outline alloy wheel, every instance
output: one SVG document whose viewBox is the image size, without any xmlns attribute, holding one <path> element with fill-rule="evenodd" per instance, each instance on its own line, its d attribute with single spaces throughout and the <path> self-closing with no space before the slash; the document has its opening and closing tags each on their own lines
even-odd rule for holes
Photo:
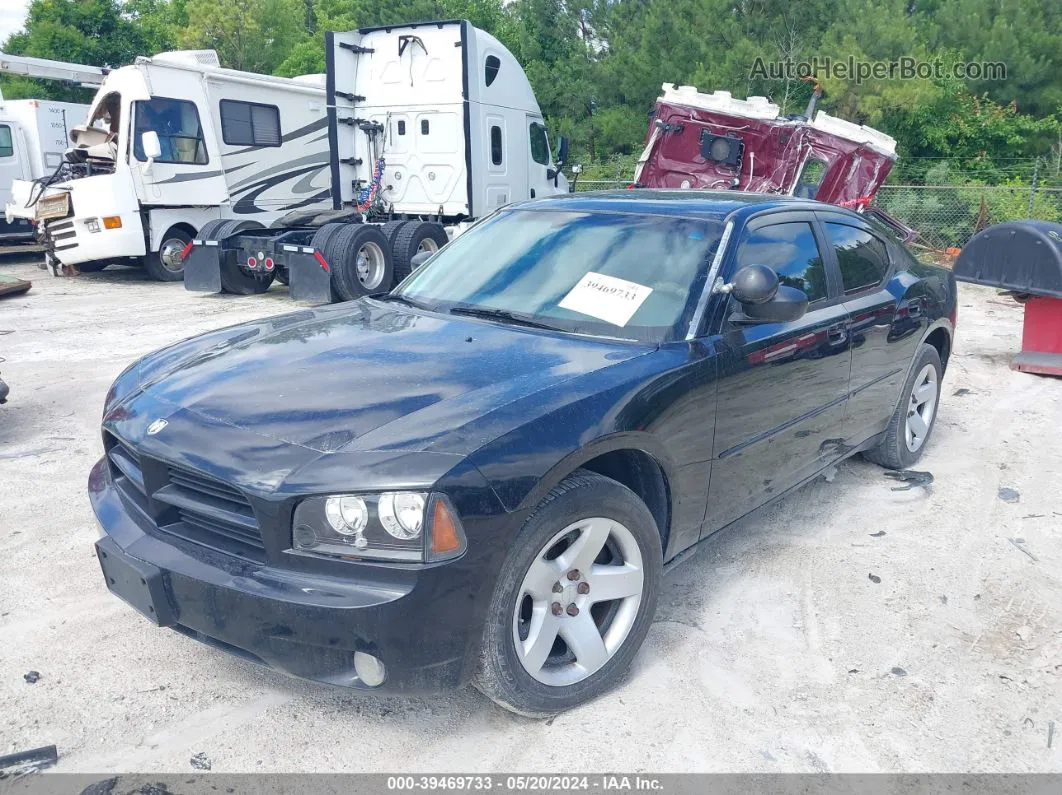
<svg viewBox="0 0 1062 795">
<path fill-rule="evenodd" d="M 939 393 L 939 387 L 937 369 L 931 364 L 927 364 L 919 372 L 914 382 L 906 419 L 905 438 L 908 450 L 914 452 L 920 449 L 924 443 L 932 426 Z"/>
<path fill-rule="evenodd" d="M 179 272 L 183 270 L 184 264 L 182 257 L 183 252 L 186 245 L 186 241 L 180 238 L 168 238 L 162 244 L 159 250 L 159 258 L 163 266 L 168 270 L 175 272 Z"/>
<path fill-rule="evenodd" d="M 578 521 L 561 530 L 543 547 L 530 566 L 518 590 L 513 618 L 513 638 L 518 658 L 526 672 L 536 680 L 548 686 L 567 686 L 582 681 L 602 668 L 620 649 L 630 632 L 639 613 L 645 582 L 641 552 L 632 531 L 620 523 L 608 518 L 596 517 Z"/>
<path fill-rule="evenodd" d="M 356 257 L 355 270 L 358 280 L 366 290 L 371 291 L 378 289 L 382 284 L 386 268 L 386 262 L 383 251 L 379 245 L 369 241 L 360 247 Z"/>
</svg>

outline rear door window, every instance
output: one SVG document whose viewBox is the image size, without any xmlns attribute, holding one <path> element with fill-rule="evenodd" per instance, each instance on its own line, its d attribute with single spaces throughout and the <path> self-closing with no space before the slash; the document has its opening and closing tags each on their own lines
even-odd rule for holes
<svg viewBox="0 0 1062 795">
<path fill-rule="evenodd" d="M 845 294 L 855 293 L 878 285 L 882 282 L 888 270 L 888 256 L 885 244 L 871 233 L 853 226 L 836 223 L 824 223 L 826 236 L 836 255 Z"/>
</svg>

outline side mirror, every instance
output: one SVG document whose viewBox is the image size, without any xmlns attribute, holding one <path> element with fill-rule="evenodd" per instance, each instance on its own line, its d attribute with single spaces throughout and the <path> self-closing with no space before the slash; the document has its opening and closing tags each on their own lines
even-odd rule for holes
<svg viewBox="0 0 1062 795">
<path fill-rule="evenodd" d="M 766 322 L 783 323 L 798 320 L 806 313 L 808 306 L 808 296 L 800 289 L 780 284 L 776 273 L 770 268 L 760 265 L 751 265 L 743 268 L 735 275 L 733 281 L 726 288 L 741 305 L 741 312 L 731 316 L 731 321 L 738 323 L 761 323 Z"/>
<path fill-rule="evenodd" d="M 149 162 L 161 157 L 162 152 L 161 147 L 161 143 L 157 133 L 153 130 L 142 132 L 141 139 L 141 146 Z"/>
<path fill-rule="evenodd" d="M 567 163 L 569 154 L 569 141 L 567 137 L 563 136 L 559 136 L 558 138 L 556 162 L 558 169 Z"/>
<path fill-rule="evenodd" d="M 767 266 L 759 265 L 750 265 L 742 268 L 736 273 L 731 284 L 731 292 L 735 299 L 744 305 L 762 305 L 772 300 L 777 293 L 780 285 L 776 272 Z"/>
<path fill-rule="evenodd" d="M 422 251 L 413 256 L 410 260 L 411 270 L 416 270 L 432 258 L 434 252 Z"/>
</svg>

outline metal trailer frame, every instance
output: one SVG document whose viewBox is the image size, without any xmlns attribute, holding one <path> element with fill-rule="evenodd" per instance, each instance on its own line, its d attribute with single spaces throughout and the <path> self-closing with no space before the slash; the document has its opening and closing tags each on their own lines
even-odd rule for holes
<svg viewBox="0 0 1062 795">
<path fill-rule="evenodd" d="M 311 241 L 320 227 L 274 227 L 244 230 L 221 239 L 194 239 L 185 249 L 184 287 L 194 292 L 222 292 L 221 270 L 223 265 L 241 264 L 257 274 L 266 274 L 282 268 L 288 273 L 290 295 L 293 300 L 327 304 L 333 300 L 331 283 L 332 269 L 321 250 L 312 246 Z"/>
</svg>

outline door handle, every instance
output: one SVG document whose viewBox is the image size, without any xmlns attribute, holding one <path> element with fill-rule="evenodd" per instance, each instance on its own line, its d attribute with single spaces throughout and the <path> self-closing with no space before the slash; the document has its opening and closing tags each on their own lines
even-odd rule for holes
<svg viewBox="0 0 1062 795">
<path fill-rule="evenodd" d="M 848 331 L 847 324 L 842 323 L 829 327 L 827 330 L 827 335 L 829 340 L 834 343 L 842 343 L 846 341 L 848 337 Z"/>
</svg>

